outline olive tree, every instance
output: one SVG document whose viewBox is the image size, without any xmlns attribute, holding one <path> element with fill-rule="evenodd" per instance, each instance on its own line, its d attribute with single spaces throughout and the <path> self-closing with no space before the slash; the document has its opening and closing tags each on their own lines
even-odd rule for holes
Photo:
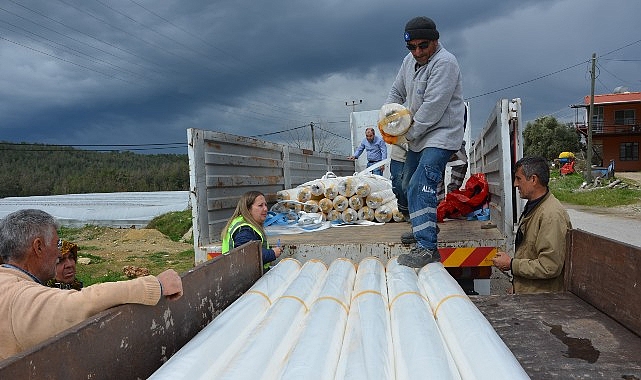
<svg viewBox="0 0 641 380">
<path fill-rule="evenodd" d="M 583 149 L 580 136 L 571 124 L 560 124 L 554 117 L 546 116 L 537 119 L 533 122 L 528 122 L 523 132 L 524 144 L 524 156 L 530 156 L 537 155 L 545 158 L 551 161 L 557 158 L 561 152 L 566 151 L 576 153 Z"/>
</svg>

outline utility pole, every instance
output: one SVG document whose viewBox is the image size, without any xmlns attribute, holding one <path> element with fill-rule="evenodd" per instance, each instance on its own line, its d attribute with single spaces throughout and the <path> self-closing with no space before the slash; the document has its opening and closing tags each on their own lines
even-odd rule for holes
<svg viewBox="0 0 641 380">
<path fill-rule="evenodd" d="M 592 172 L 591 168 L 592 164 L 592 135 L 593 129 L 594 107 L 594 101 L 595 81 L 596 57 L 596 53 L 593 53 L 592 57 L 591 74 L 591 88 L 588 121 L 587 148 L 587 163 L 586 182 L 590 183 L 592 180 Z"/>
<path fill-rule="evenodd" d="M 310 122 L 311 133 L 312 145 L 312 151 L 315 151 L 315 140 L 314 127 L 314 123 L 312 122 Z"/>
<path fill-rule="evenodd" d="M 358 105 L 362 104 L 363 100 L 359 100 L 358 103 L 356 101 L 352 100 L 350 105 L 348 102 L 345 102 L 345 105 L 349 107 L 352 107 L 352 112 L 355 112 L 355 107 Z"/>
</svg>

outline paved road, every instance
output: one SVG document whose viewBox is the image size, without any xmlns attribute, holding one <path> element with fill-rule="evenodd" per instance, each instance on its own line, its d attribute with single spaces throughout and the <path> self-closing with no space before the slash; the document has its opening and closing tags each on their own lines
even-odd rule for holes
<svg viewBox="0 0 641 380">
<path fill-rule="evenodd" d="M 608 215 L 603 215 L 567 208 L 574 229 L 579 229 L 636 246 L 641 247 L 641 219 L 636 219 L 619 217 Z"/>
</svg>

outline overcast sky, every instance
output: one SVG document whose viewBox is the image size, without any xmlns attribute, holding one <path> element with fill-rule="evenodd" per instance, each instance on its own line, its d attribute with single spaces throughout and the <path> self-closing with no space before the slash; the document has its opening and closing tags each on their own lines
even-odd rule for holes
<svg viewBox="0 0 641 380">
<path fill-rule="evenodd" d="M 75 145 L 86 150 L 111 147 L 82 147 L 88 145 L 180 144 L 178 148 L 142 151 L 150 153 L 186 153 L 186 128 L 199 128 L 267 139 L 281 143 L 309 139 L 309 128 L 295 129 L 313 122 L 329 138 L 348 143 L 350 111 L 379 110 L 407 51 L 402 37 L 405 23 L 414 16 L 429 16 L 436 22 L 442 45 L 458 58 L 463 77 L 463 94 L 470 103 L 473 131 L 481 130 L 498 98 L 522 98 L 524 122 L 549 114 L 562 121 L 573 121 L 575 113 L 567 106 L 581 102 L 590 91 L 590 61 L 592 53 L 598 54 L 596 93 L 609 93 L 619 86 L 641 92 L 641 0 L 436 1 L 236 0 L 3 0 L 0 4 L 0 141 Z"/>
</svg>

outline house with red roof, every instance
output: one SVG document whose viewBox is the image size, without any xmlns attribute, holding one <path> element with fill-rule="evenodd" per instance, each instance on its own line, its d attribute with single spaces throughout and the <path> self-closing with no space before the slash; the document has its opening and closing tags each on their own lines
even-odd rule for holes
<svg viewBox="0 0 641 380">
<path fill-rule="evenodd" d="M 594 112 L 592 121 L 592 137 L 593 153 L 601 160 L 601 166 L 606 166 L 614 159 L 616 171 L 641 171 L 641 161 L 639 155 L 639 148 L 641 144 L 641 92 L 618 92 L 618 93 L 594 95 Z M 588 124 L 576 122 L 576 129 L 587 138 Z M 576 107 L 585 108 L 585 120 L 588 120 L 590 96 L 585 96 L 584 104 Z"/>
</svg>

